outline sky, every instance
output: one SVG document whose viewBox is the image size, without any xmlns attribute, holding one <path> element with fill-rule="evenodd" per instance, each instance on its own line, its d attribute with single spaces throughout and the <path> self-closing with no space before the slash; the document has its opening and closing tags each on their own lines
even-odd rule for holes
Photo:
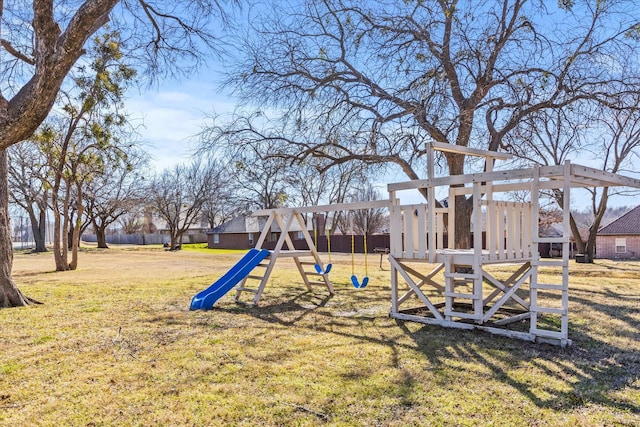
<svg viewBox="0 0 640 427">
<path fill-rule="evenodd" d="M 146 150 L 152 157 L 152 165 L 159 171 L 190 160 L 190 155 L 197 145 L 195 136 L 201 131 L 204 124 L 208 122 L 207 116 L 231 112 L 235 107 L 234 101 L 220 93 L 215 82 L 218 77 L 212 75 L 211 70 L 205 70 L 183 82 L 170 81 L 165 82 L 156 87 L 148 88 L 143 92 L 130 97 L 125 104 L 135 126 L 139 126 L 138 132 Z"/>
</svg>

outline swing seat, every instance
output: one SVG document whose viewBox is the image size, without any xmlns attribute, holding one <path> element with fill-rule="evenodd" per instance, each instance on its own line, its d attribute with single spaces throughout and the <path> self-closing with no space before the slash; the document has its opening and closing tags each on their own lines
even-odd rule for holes
<svg viewBox="0 0 640 427">
<path fill-rule="evenodd" d="M 323 273 L 322 269 L 319 264 L 315 264 L 314 267 L 318 274 L 328 274 L 330 271 L 332 267 L 332 264 L 330 263 L 328 264 L 327 265 L 325 270 Z"/>
<path fill-rule="evenodd" d="M 364 288 L 368 285 L 369 277 L 367 276 L 364 277 L 361 284 L 356 276 L 357 275 L 352 275 L 351 278 L 352 283 L 355 288 L 360 289 Z"/>
</svg>

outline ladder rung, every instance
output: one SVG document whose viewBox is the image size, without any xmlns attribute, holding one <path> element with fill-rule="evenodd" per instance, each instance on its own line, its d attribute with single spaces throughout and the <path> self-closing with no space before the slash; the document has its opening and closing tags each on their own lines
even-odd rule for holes
<svg viewBox="0 0 640 427">
<path fill-rule="evenodd" d="M 445 297 L 459 298 L 476 299 L 476 298 L 475 294 L 460 293 L 452 292 L 446 292 L 444 293 Z"/>
<path fill-rule="evenodd" d="M 567 314 L 567 310 L 560 308 L 543 307 L 537 306 L 531 306 L 530 311 L 538 313 L 554 314 L 561 315 L 565 315 Z"/>
<path fill-rule="evenodd" d="M 252 275 L 247 275 L 246 278 L 248 279 L 252 279 L 261 280 L 265 277 L 262 276 Z"/>
<path fill-rule="evenodd" d="M 448 278 L 461 279 L 468 279 L 473 280 L 480 279 L 480 275 L 475 274 L 461 273 L 445 273 L 444 276 Z"/>
<path fill-rule="evenodd" d="M 532 286 L 530 286 L 534 289 L 551 290 L 563 291 L 563 285 L 559 284 L 544 284 L 538 283 L 536 284 L 532 284 Z"/>
<path fill-rule="evenodd" d="M 539 336 L 557 339 L 561 339 L 565 338 L 561 332 L 555 331 L 546 330 L 542 329 L 534 328 L 531 331 L 532 334 Z"/>
<path fill-rule="evenodd" d="M 237 288 L 237 291 L 248 292 L 256 293 L 259 291 L 255 289 L 246 288 L 242 287 L 243 288 Z"/>
<path fill-rule="evenodd" d="M 301 265 L 313 265 L 317 264 L 315 262 L 307 261 L 299 261 Z"/>
</svg>

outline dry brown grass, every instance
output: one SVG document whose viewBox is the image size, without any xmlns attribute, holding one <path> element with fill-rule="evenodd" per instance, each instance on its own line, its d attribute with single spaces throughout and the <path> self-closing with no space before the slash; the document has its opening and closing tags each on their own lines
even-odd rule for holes
<svg viewBox="0 0 640 427">
<path fill-rule="evenodd" d="M 228 295 L 211 311 L 188 312 L 189 299 L 226 271 L 241 255 L 123 248 L 105 251 L 85 250 L 81 254 L 79 271 L 53 274 L 54 264 L 50 254 L 17 254 L 14 269 L 15 277 L 24 293 L 46 303 L 40 307 L 0 310 L 3 339 L 0 343 L 0 425 L 32 425 L 115 426 L 126 425 L 390 425 L 515 425 L 638 425 L 640 404 L 640 263 L 572 264 L 570 333 L 575 345 L 565 348 L 514 341 L 482 333 L 452 330 L 389 319 L 389 273 L 378 269 L 379 256 L 369 256 L 370 286 L 360 291 L 350 286 L 350 257 L 334 254 L 332 278 L 338 294 L 330 298 L 326 292 L 307 293 L 291 263 L 282 262 L 268 285 L 260 308 L 234 304 Z M 361 264 L 355 273 L 364 275 Z"/>
</svg>

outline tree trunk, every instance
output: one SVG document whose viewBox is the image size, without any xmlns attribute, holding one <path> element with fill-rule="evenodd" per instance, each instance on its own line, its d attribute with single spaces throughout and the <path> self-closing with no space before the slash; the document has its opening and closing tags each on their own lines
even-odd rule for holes
<svg viewBox="0 0 640 427">
<path fill-rule="evenodd" d="M 473 204 L 471 199 L 467 199 L 465 195 L 456 196 L 455 201 L 449 201 L 455 203 L 455 242 L 456 248 L 463 249 L 467 249 L 471 247 L 471 217 Z M 449 167 L 450 175 L 458 175 L 464 173 L 464 155 L 449 153 L 444 153 Z"/>
<path fill-rule="evenodd" d="M 6 150 L 0 150 L 0 308 L 23 306 L 27 305 L 35 301 L 23 295 L 15 284 L 12 278 L 12 273 L 13 251 L 11 236 L 11 229 L 9 217 L 8 186 L 8 158 Z"/>
<path fill-rule="evenodd" d="M 107 249 L 109 248 L 107 244 L 106 237 L 106 226 L 102 225 L 98 226 L 96 222 L 94 222 L 94 230 L 96 235 L 97 241 L 97 246 L 98 248 Z"/>
<path fill-rule="evenodd" d="M 76 188 L 77 193 L 76 198 L 76 208 L 77 216 L 73 227 L 72 234 L 72 258 L 70 264 L 70 270 L 76 270 L 78 263 L 78 254 L 80 243 L 80 235 L 82 224 L 82 217 L 84 210 L 82 198 L 81 185 L 77 183 Z"/>
<path fill-rule="evenodd" d="M 69 265 L 67 257 L 68 249 L 67 239 L 68 233 L 68 227 L 66 219 L 62 220 L 62 215 L 60 211 L 59 201 L 55 191 L 52 194 L 52 202 L 54 217 L 54 236 L 53 240 L 54 258 L 56 266 L 56 271 L 69 271 Z M 67 213 L 69 204 L 68 199 L 68 195 L 66 195 L 63 205 L 63 210 Z"/>
<path fill-rule="evenodd" d="M 170 230 L 170 250 L 176 250 L 181 249 L 181 243 L 182 233 L 176 230 Z"/>
<path fill-rule="evenodd" d="M 46 243 L 46 209 L 41 209 L 38 216 L 38 219 L 36 220 L 37 224 L 32 224 L 32 228 L 34 237 L 35 245 L 35 252 L 47 252 Z"/>
</svg>

